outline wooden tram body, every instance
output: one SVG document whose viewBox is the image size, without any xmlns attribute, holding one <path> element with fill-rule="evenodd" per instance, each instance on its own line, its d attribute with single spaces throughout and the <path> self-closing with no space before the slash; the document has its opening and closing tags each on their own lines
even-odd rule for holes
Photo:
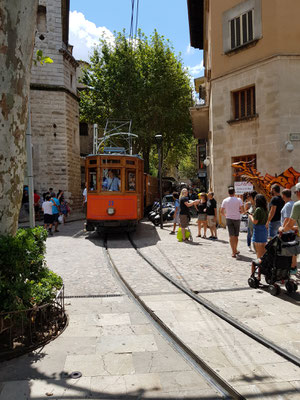
<svg viewBox="0 0 300 400">
<path fill-rule="evenodd" d="M 86 157 L 86 178 L 87 198 L 86 227 L 87 231 L 96 230 L 100 232 L 111 231 L 131 231 L 135 230 L 138 221 L 142 219 L 144 214 L 144 208 L 153 202 L 154 198 L 157 198 L 158 188 L 157 180 L 149 175 L 144 174 L 144 162 L 142 158 L 136 155 L 120 154 L 99 154 L 97 155 L 91 155 Z"/>
</svg>

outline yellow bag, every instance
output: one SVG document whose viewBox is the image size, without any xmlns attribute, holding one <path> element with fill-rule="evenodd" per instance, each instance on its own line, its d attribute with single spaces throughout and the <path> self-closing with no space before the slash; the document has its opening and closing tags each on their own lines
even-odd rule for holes
<svg viewBox="0 0 300 400">
<path fill-rule="evenodd" d="M 177 238 L 179 242 L 183 241 L 182 232 L 181 227 L 179 227 L 177 235 Z M 185 237 L 187 240 L 190 236 L 190 231 L 186 229 L 185 232 Z"/>
</svg>

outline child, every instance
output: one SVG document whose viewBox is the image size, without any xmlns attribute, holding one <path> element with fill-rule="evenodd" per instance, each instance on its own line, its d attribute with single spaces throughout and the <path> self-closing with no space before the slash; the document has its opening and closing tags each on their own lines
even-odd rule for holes
<svg viewBox="0 0 300 400">
<path fill-rule="evenodd" d="M 179 194 L 178 192 L 173 192 L 173 196 L 175 208 L 175 210 L 173 222 L 173 230 L 169 233 L 171 234 L 175 234 L 176 227 L 176 223 L 179 227 L 180 225 L 180 221 L 179 217 L 180 211 Z"/>
</svg>

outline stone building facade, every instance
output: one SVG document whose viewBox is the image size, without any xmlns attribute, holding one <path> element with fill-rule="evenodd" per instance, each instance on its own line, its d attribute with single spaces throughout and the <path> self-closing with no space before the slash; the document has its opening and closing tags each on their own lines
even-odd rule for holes
<svg viewBox="0 0 300 400">
<path fill-rule="evenodd" d="M 203 50 L 204 56 L 205 75 L 201 83 L 205 89 L 205 104 L 195 107 L 191 111 L 195 136 L 206 142 L 207 152 L 210 161 L 208 169 L 209 185 L 215 192 L 218 201 L 227 196 L 227 187 L 233 184 L 236 179 L 233 175 L 232 162 L 241 160 L 254 160 L 257 170 L 263 175 L 267 173 L 272 175 L 279 174 L 291 166 L 300 172 L 300 53 L 297 38 L 300 34 L 300 27 L 297 16 L 300 11 L 300 4 L 291 0 L 282 1 L 278 0 L 188 0 L 191 41 L 192 46 Z"/>
<path fill-rule="evenodd" d="M 35 52 L 39 49 L 43 51 L 43 54 L 53 59 L 53 64 L 37 65 L 32 66 L 30 99 L 33 153 L 34 186 L 40 194 L 46 191 L 52 186 L 56 192 L 60 189 L 65 191 L 65 196 L 73 210 L 79 209 L 82 203 L 80 161 L 79 112 L 79 107 L 77 91 L 76 70 L 78 64 L 72 55 L 72 46 L 68 44 L 69 18 L 69 0 L 39 0 Z"/>
</svg>

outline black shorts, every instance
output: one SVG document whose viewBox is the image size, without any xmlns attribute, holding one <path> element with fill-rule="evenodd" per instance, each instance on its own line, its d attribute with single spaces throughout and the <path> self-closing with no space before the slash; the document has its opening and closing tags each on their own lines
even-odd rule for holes
<svg viewBox="0 0 300 400">
<path fill-rule="evenodd" d="M 54 216 L 49 214 L 44 214 L 44 224 L 52 224 L 54 221 Z"/>
<path fill-rule="evenodd" d="M 54 222 L 58 222 L 59 213 L 56 213 L 54 214 L 53 215 Z"/>
<path fill-rule="evenodd" d="M 239 236 L 240 222 L 240 220 L 228 219 L 227 217 L 226 222 L 226 224 L 228 228 L 229 234 L 229 236 Z"/>
</svg>

